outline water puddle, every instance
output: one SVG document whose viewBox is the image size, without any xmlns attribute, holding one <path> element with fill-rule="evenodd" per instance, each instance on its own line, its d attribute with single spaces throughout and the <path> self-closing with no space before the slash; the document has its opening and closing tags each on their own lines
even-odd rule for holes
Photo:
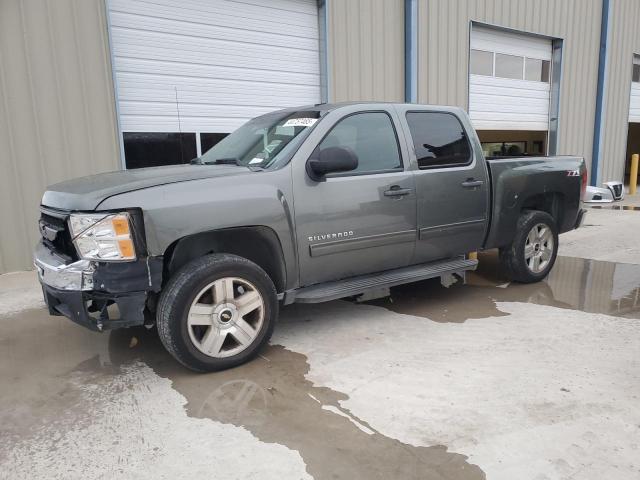
<svg viewBox="0 0 640 480">
<path fill-rule="evenodd" d="M 281 444 L 299 452 L 307 466 L 307 472 L 317 480 L 342 478 L 347 479 L 389 478 L 449 480 L 484 479 L 485 475 L 476 465 L 468 464 L 466 456 L 449 452 L 445 446 L 416 447 L 385 436 L 339 404 L 349 396 L 325 387 L 316 386 L 305 377 L 309 370 L 309 365 L 304 355 L 290 351 L 280 346 L 268 346 L 256 360 L 231 370 L 203 375 L 191 373 L 177 366 L 162 351 L 156 336 L 142 334 L 135 349 L 129 348 L 131 335 L 124 332 L 112 332 L 110 340 L 110 352 L 112 360 L 130 362 L 133 356 L 144 358 L 159 375 L 170 378 L 175 389 L 188 399 L 187 411 L 189 416 L 210 419 L 248 429 L 255 437 L 264 442 Z"/>
<path fill-rule="evenodd" d="M 13 386 L 0 396 L 0 465 L 9 460 L 20 444 L 53 450 L 38 453 L 40 459 L 57 457 L 56 468 L 63 468 L 70 455 L 56 454 L 59 439 L 49 443 L 37 440 L 44 432 L 66 442 L 67 432 L 75 441 L 82 442 L 81 430 L 98 427 L 91 422 L 94 409 L 101 411 L 110 404 L 109 398 L 100 398 L 100 405 L 86 401 L 87 391 L 118 396 L 121 388 L 131 388 L 124 379 L 136 376 L 131 370 L 138 360 L 150 366 L 157 375 L 171 380 L 171 387 L 187 399 L 186 412 L 189 417 L 200 418 L 244 428 L 263 443 L 282 445 L 300 453 L 309 474 L 318 480 L 342 478 L 355 479 L 388 478 L 450 480 L 484 479 L 485 475 L 478 466 L 468 463 L 466 456 L 448 451 L 446 446 L 416 447 L 386 436 L 340 405 L 348 396 L 332 389 L 315 385 L 305 377 L 310 368 L 305 356 L 278 346 L 268 346 L 256 360 L 234 369 L 205 375 L 192 373 L 176 363 L 165 351 L 155 332 L 140 328 L 121 330 L 98 334 L 80 328 L 64 319 L 49 317 L 45 309 L 34 309 L 6 318 L 0 324 L 0 384 Z M 104 440 L 94 433 L 88 441 L 93 449 L 111 449 L 114 438 L 129 442 L 126 431 L 117 436 L 109 427 Z M 143 461 L 148 455 L 144 450 L 128 455 L 102 459 L 105 468 L 117 468 L 118 462 Z M 145 423 L 150 421 L 144 405 L 124 405 L 134 410 L 118 413 L 112 423 L 135 417 L 138 408 Z M 136 437 L 137 449 L 152 441 Z M 176 411 L 166 411 L 165 415 L 177 421 Z M 428 411 L 415 422 L 430 421 Z M 172 403 L 164 407 L 170 409 L 183 408 Z M 22 459 L 27 463 L 25 450 L 19 450 Z M 140 428 L 139 437 L 149 431 Z"/>
<path fill-rule="evenodd" d="M 256 360 L 232 370 L 204 375 L 191 373 L 176 363 L 165 351 L 155 333 L 140 329 L 121 330 L 99 335 L 78 327 L 65 319 L 49 317 L 44 309 L 33 309 L 0 318 L 0 384 L 7 386 L 0 397 L 0 420 L 7 445 L 37 431 L 45 420 L 67 415 L 71 425 L 78 411 L 81 418 L 90 418 L 91 407 L 82 402 L 69 378 L 84 379 L 87 384 L 116 381 L 123 368 L 138 360 L 145 362 L 160 376 L 171 380 L 173 388 L 187 399 L 186 413 L 192 418 L 207 418 L 224 424 L 243 427 L 263 443 L 283 445 L 300 453 L 309 474 L 319 480 L 337 478 L 478 479 L 486 478 L 478 466 L 469 463 L 464 455 L 449 452 L 446 446 L 416 447 L 386 436 L 342 406 L 348 398 L 346 394 L 313 384 L 307 377 L 309 364 L 305 356 L 278 346 L 269 346 Z M 390 298 L 369 302 L 397 312 L 425 317 L 438 322 L 463 322 L 468 319 L 505 315 L 496 308 L 496 302 L 530 303 L 630 318 L 640 318 L 640 266 L 567 257 L 559 257 L 549 277 L 543 282 L 527 285 L 510 283 L 501 275 L 495 252 L 481 254 L 479 270 L 469 275 L 467 285 L 455 285 L 446 290 L 436 281 L 427 281 L 394 288 Z M 415 419 L 416 424 L 429 421 L 429 405 L 425 405 L 425 414 Z"/>
<path fill-rule="evenodd" d="M 456 284 L 448 289 L 441 287 L 438 280 L 430 280 L 393 288 L 391 297 L 373 301 L 368 303 L 384 307 L 395 312 L 425 317 L 438 322 L 463 322 L 468 319 L 484 318 L 505 315 L 496 308 L 495 302 L 519 302 L 553 306 L 593 313 L 599 313 L 628 318 L 640 318 L 640 265 L 617 263 L 570 257 L 558 257 L 550 275 L 544 281 L 532 284 L 509 283 L 501 272 L 496 252 L 487 252 L 480 255 L 478 271 L 468 274 L 466 285 Z"/>
</svg>

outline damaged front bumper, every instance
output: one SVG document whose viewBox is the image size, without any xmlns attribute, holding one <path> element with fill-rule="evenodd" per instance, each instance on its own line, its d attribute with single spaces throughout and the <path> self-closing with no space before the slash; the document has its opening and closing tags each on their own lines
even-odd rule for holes
<svg viewBox="0 0 640 480">
<path fill-rule="evenodd" d="M 63 315 L 75 322 L 92 330 L 98 331 L 140 325 L 144 324 L 149 296 L 160 291 L 162 278 L 162 257 L 151 257 L 131 262 L 96 262 L 81 260 L 71 263 L 65 263 L 65 259 L 57 255 L 41 242 L 36 247 L 34 261 L 43 290 L 44 298 L 51 315 Z"/>
</svg>

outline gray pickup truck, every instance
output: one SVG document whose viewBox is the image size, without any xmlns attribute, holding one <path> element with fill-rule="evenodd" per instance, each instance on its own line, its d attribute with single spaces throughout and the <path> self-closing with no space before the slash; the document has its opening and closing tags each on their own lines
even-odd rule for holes
<svg viewBox="0 0 640 480">
<path fill-rule="evenodd" d="M 95 331 L 155 323 L 164 346 L 179 362 L 196 371 L 210 371 L 235 366 L 252 358 L 271 336 L 281 304 L 321 302 L 346 297 L 368 298 L 385 294 L 391 286 L 437 277 L 447 285 L 478 265 L 467 253 L 497 247 L 506 273 L 517 282 L 534 282 L 543 279 L 553 266 L 558 248 L 558 234 L 579 227 L 585 214 L 580 201 L 587 183 L 584 159 L 570 156 L 486 159 L 467 115 L 461 109 L 410 104 L 363 103 L 359 104 L 325 104 L 282 110 L 254 118 L 189 165 L 112 172 L 69 181 L 49 187 L 42 198 L 40 226 L 42 240 L 35 249 L 35 263 L 51 315 L 63 315 Z"/>
</svg>

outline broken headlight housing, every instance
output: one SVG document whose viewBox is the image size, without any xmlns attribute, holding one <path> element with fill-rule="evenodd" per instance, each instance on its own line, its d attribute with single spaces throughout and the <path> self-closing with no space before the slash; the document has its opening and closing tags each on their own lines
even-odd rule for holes
<svg viewBox="0 0 640 480">
<path fill-rule="evenodd" d="M 131 231 L 130 217 L 128 213 L 103 213 L 99 214 L 70 214 L 69 225 L 73 242 L 81 258 L 89 260 L 104 261 L 129 261 L 137 259 Z"/>
</svg>

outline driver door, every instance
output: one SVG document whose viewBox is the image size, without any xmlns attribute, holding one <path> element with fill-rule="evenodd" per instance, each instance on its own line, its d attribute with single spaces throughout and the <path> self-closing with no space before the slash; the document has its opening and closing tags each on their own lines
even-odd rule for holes
<svg viewBox="0 0 640 480">
<path fill-rule="evenodd" d="M 406 266 L 411 261 L 417 236 L 416 225 L 416 195 L 413 175 L 406 169 L 407 152 L 397 139 L 395 111 L 382 109 L 373 111 L 355 111 L 338 119 L 323 136 L 316 148 L 342 147 L 351 149 L 358 158 L 358 167 L 353 171 L 329 174 L 317 181 L 312 180 L 306 172 L 304 162 L 297 162 L 293 172 L 295 211 L 301 286 L 308 285 Z"/>
</svg>

